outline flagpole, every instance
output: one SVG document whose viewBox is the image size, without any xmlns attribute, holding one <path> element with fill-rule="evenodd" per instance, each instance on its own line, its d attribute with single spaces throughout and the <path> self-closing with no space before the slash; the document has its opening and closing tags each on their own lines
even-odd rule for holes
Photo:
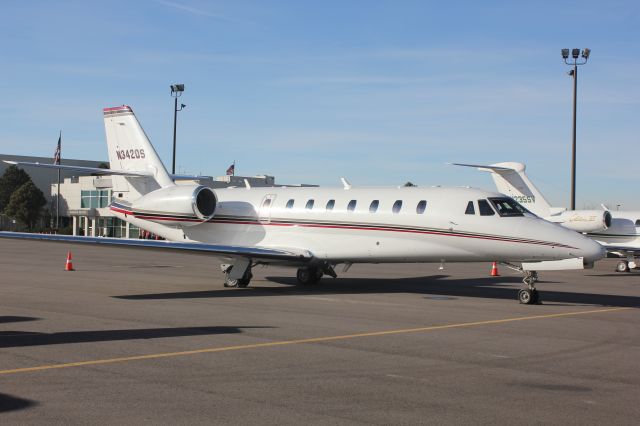
<svg viewBox="0 0 640 426">
<path fill-rule="evenodd" d="M 236 162 L 234 159 L 233 165 L 233 169 L 232 169 L 233 171 L 232 176 L 235 176 L 235 166 Z"/>
<path fill-rule="evenodd" d="M 61 175 L 61 171 L 62 170 L 58 169 L 57 174 L 57 187 L 56 208 L 56 233 L 58 232 L 59 228 L 59 213 L 60 193 Z M 60 131 L 59 139 L 61 142 L 61 129 Z M 60 153 L 60 158 L 59 162 L 59 166 L 61 162 L 61 152 Z M 60 150 L 61 151 L 61 147 Z"/>
</svg>

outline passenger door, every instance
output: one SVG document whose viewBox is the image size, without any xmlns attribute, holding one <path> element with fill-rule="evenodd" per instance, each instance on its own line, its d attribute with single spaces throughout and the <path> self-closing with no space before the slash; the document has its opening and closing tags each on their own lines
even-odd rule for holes
<svg viewBox="0 0 640 426">
<path fill-rule="evenodd" d="M 266 194 L 262 200 L 259 211 L 259 222 L 267 224 L 270 223 L 271 217 L 271 211 L 273 203 L 275 202 L 276 196 L 275 194 Z"/>
</svg>

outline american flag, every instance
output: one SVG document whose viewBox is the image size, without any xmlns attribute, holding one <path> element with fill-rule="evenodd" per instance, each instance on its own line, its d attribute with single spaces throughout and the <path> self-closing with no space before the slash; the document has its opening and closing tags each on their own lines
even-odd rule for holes
<svg viewBox="0 0 640 426">
<path fill-rule="evenodd" d="M 61 157 L 61 134 L 57 143 L 56 151 L 55 149 L 53 160 L 54 160 L 53 164 L 56 165 L 60 165 Z"/>
<path fill-rule="evenodd" d="M 226 175 L 234 175 L 235 173 L 235 163 L 233 163 L 226 171 Z"/>
</svg>

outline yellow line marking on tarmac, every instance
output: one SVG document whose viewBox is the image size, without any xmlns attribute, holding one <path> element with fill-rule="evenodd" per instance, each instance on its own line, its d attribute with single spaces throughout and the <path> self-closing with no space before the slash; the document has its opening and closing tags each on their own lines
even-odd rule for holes
<svg viewBox="0 0 640 426">
<path fill-rule="evenodd" d="M 401 329 L 332 336 L 270 342 L 201 349 L 185 351 L 153 354 L 74 362 L 4 370 L 0 370 L 0 375 L 5 375 L 84 366 L 109 364 L 133 361 L 166 358 L 200 354 L 263 348 L 300 344 L 325 342 L 367 337 L 424 332 L 448 329 L 471 327 L 485 325 L 501 324 L 520 321 L 565 317 L 620 311 L 634 309 L 630 307 L 611 308 L 583 311 L 520 317 L 453 324 Z"/>
</svg>

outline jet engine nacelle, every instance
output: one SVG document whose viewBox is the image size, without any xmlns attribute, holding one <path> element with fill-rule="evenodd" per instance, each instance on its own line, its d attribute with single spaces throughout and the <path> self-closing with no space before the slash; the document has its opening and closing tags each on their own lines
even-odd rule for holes
<svg viewBox="0 0 640 426">
<path fill-rule="evenodd" d="M 564 227 L 580 232 L 600 232 L 606 230 L 611 226 L 612 220 L 611 214 L 609 211 L 597 210 L 575 210 L 571 211 L 564 211 L 560 214 L 554 215 L 546 219 L 554 223 L 558 223 Z"/>
<path fill-rule="evenodd" d="M 217 203 L 217 198 L 213 190 L 205 186 L 199 185 L 179 185 L 157 189 L 132 202 L 131 207 L 136 217 L 168 225 L 176 225 L 186 227 L 193 226 L 207 221 L 213 217 Z"/>
</svg>

